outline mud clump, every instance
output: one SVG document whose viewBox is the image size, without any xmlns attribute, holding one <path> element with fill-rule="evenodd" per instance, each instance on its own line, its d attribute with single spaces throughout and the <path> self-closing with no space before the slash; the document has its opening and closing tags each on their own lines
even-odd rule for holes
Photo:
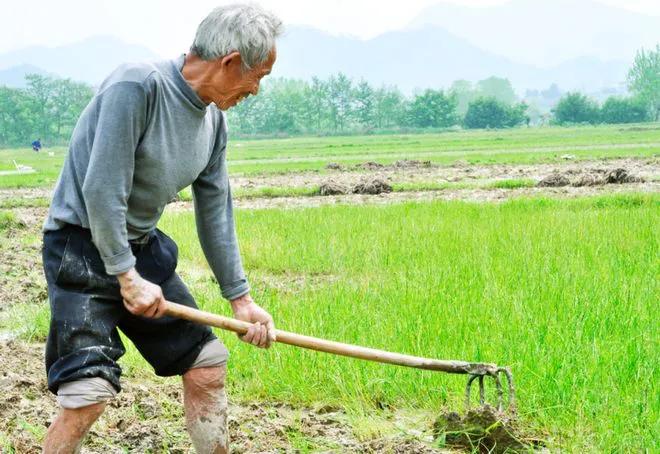
<svg viewBox="0 0 660 454">
<path fill-rule="evenodd" d="M 563 174 L 559 173 L 554 173 L 540 180 L 537 184 L 538 187 L 561 187 L 570 185 L 571 183 L 569 178 Z"/>
<path fill-rule="evenodd" d="M 398 168 L 429 168 L 433 166 L 430 160 L 421 161 L 417 160 L 411 160 L 406 159 L 400 160 L 394 163 L 393 167 Z"/>
<path fill-rule="evenodd" d="M 352 189 L 352 193 L 357 194 L 366 194 L 375 195 L 383 193 L 389 193 L 393 190 L 391 185 L 384 181 L 379 179 L 375 179 L 363 182 L 358 184 Z"/>
<path fill-rule="evenodd" d="M 575 187 L 598 186 L 608 184 L 616 184 L 637 183 L 644 182 L 643 178 L 630 174 L 625 168 L 618 168 L 611 170 L 599 169 L 595 169 L 581 175 L 576 179 L 572 181 L 571 185 Z"/>
<path fill-rule="evenodd" d="M 320 185 L 319 190 L 319 194 L 323 196 L 340 195 L 348 194 L 349 192 L 348 188 L 345 186 L 332 180 L 329 180 Z"/>
<path fill-rule="evenodd" d="M 333 163 L 328 163 L 325 168 L 329 170 L 343 170 L 344 168 L 343 166 L 338 163 L 331 162 Z"/>
<path fill-rule="evenodd" d="M 619 184 L 640 182 L 644 180 L 640 178 L 632 175 L 628 173 L 626 169 L 620 168 L 609 171 L 605 178 L 605 183 L 610 184 Z"/>
<path fill-rule="evenodd" d="M 600 175 L 596 175 L 588 173 L 583 175 L 573 182 L 572 185 L 574 187 L 584 187 L 597 186 L 605 184 L 605 180 Z"/>
<path fill-rule="evenodd" d="M 539 439 L 530 437 L 523 432 L 515 417 L 497 410 L 493 406 L 487 405 L 471 410 L 463 417 L 454 412 L 443 413 L 434 423 L 434 438 L 444 437 L 445 444 L 453 448 L 462 448 L 474 452 L 504 453 L 519 452 L 527 452 L 543 444 Z"/>
<path fill-rule="evenodd" d="M 364 163 L 358 164 L 355 167 L 355 169 L 362 170 L 376 170 L 383 169 L 385 166 L 382 164 L 373 161 L 369 161 Z"/>
</svg>

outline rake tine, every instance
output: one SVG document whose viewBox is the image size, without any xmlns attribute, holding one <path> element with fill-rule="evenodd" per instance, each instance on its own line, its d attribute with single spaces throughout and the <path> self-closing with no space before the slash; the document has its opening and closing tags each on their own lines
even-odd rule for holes
<svg viewBox="0 0 660 454">
<path fill-rule="evenodd" d="M 503 392 L 502 385 L 501 381 L 499 377 L 499 373 L 498 371 L 493 377 L 495 381 L 497 392 L 497 409 L 498 411 L 502 411 L 503 407 Z"/>
<path fill-rule="evenodd" d="M 470 399 L 472 382 L 477 378 L 480 376 L 472 374 L 471 376 L 470 374 L 466 387 L 465 395 L 466 401 L 466 409 L 470 409 Z"/>
<path fill-rule="evenodd" d="M 482 375 L 480 376 L 479 377 L 479 387 L 480 401 L 480 405 L 484 406 L 485 402 L 485 395 L 484 376 Z"/>
<path fill-rule="evenodd" d="M 508 385 L 508 403 L 509 407 L 515 406 L 515 390 L 514 386 L 512 373 L 508 367 L 504 367 L 499 370 L 505 374 Z"/>
</svg>

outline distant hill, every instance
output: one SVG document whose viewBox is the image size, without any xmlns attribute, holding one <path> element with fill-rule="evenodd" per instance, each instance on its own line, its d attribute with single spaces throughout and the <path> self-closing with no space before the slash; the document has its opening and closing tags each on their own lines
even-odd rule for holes
<svg viewBox="0 0 660 454">
<path fill-rule="evenodd" d="M 635 51 L 641 47 L 652 47 L 660 41 L 660 17 L 645 15 L 587 0 L 576 2 L 572 0 L 513 0 L 504 4 L 478 8 L 442 3 L 425 8 L 410 25 L 410 29 L 431 25 L 440 27 L 480 48 L 512 59 L 519 62 L 546 67 L 558 65 L 568 60 L 586 56 L 603 60 L 619 60 L 630 61 L 634 56 Z"/>
<path fill-rule="evenodd" d="M 519 94 L 528 88 L 549 87 L 554 81 L 564 89 L 597 90 L 604 87 L 619 86 L 625 81 L 625 75 L 630 61 L 605 61 L 592 57 L 576 58 L 547 69 L 541 69 L 533 65 L 523 64 L 482 49 L 440 27 L 428 26 L 386 33 L 366 41 L 345 37 L 336 37 L 314 29 L 298 27 L 291 27 L 280 43 L 275 73 L 279 76 L 305 78 L 315 75 L 323 77 L 340 71 L 355 78 L 364 78 L 375 84 L 395 84 L 407 92 L 415 88 L 448 87 L 454 80 L 465 79 L 474 81 L 494 75 L 509 78 Z"/>
<path fill-rule="evenodd" d="M 13 51 L 0 55 L 0 70 L 5 70 L 22 65 L 33 65 L 47 72 L 63 77 L 86 82 L 95 85 L 99 83 L 115 68 L 123 62 L 152 60 L 159 59 L 159 56 L 144 46 L 128 44 L 112 36 L 95 36 L 73 44 L 55 47 L 33 46 Z"/>
<path fill-rule="evenodd" d="M 508 55 L 502 56 L 478 46 L 437 25 L 427 25 L 386 33 L 369 40 L 332 35 L 312 28 L 290 26 L 278 46 L 278 61 L 273 72 L 276 76 L 308 79 L 314 76 L 325 78 L 331 74 L 342 72 L 357 80 L 364 78 L 374 85 L 396 85 L 408 94 L 416 88 L 447 88 L 454 80 L 463 79 L 475 81 L 492 76 L 509 78 L 519 95 L 529 88 L 545 88 L 556 82 L 563 90 L 597 91 L 605 87 L 622 87 L 630 60 L 605 60 L 590 56 L 574 58 L 545 69 L 517 62 Z M 51 48 L 41 47 L 30 47 L 0 55 L 0 82 L 19 87 L 27 64 L 42 71 L 96 85 L 119 64 L 132 61 L 155 60 L 161 58 L 144 46 L 132 45 L 112 37 L 102 36 L 87 39 L 78 43 Z"/>
<path fill-rule="evenodd" d="M 37 74 L 46 76 L 51 74 L 36 66 L 28 64 L 21 64 L 4 70 L 0 70 L 0 86 L 4 85 L 11 87 L 23 88 L 26 86 L 25 79 L 25 75 L 30 74 Z"/>
</svg>

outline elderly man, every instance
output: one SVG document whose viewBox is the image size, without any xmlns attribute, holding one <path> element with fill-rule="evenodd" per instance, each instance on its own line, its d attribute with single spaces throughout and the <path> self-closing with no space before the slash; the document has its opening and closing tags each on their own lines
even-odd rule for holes
<svg viewBox="0 0 660 454">
<path fill-rule="evenodd" d="M 103 411 L 107 400 L 119 393 L 121 369 L 116 362 L 125 352 L 117 328 L 130 338 L 159 376 L 182 375 L 186 424 L 196 450 L 201 453 L 227 452 L 228 446 L 224 384 L 228 351 L 208 328 L 161 315 L 163 302 L 169 300 L 195 307 L 195 301 L 175 271 L 178 251 L 174 242 L 155 227 L 166 205 L 182 189 L 192 184 L 197 230 L 205 256 L 236 318 L 254 323 L 242 340 L 266 348 L 276 339 L 273 318 L 252 300 L 242 267 L 235 231 L 226 163 L 227 130 L 223 113 L 249 95 L 257 95 L 261 78 L 270 73 L 276 58 L 275 41 L 282 31 L 282 21 L 254 5 L 234 5 L 216 8 L 199 26 L 190 53 L 172 61 L 122 66 L 110 75 L 82 114 L 72 136 L 69 153 L 56 188 L 44 230 L 43 260 L 51 309 L 51 323 L 46 349 L 48 387 L 56 396 L 62 410 L 48 430 L 43 452 L 76 453 L 85 434 Z"/>
</svg>

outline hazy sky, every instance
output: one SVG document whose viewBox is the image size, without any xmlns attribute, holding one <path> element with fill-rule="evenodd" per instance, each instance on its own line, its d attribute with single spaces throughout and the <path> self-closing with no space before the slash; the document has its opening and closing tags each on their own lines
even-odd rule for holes
<svg viewBox="0 0 660 454">
<path fill-rule="evenodd" d="M 128 42 L 143 44 L 164 57 L 175 55 L 188 49 L 199 21 L 215 6 L 234 1 L 201 0 L 24 0 L 2 0 L 0 19 L 0 53 L 30 45 L 55 46 L 80 40 L 93 35 L 112 34 Z M 438 0 L 407 0 L 401 1 L 373 0 L 263 0 L 258 3 L 278 13 L 287 24 L 304 24 L 335 33 L 343 33 L 365 38 L 369 38 L 386 31 L 404 27 L 426 6 L 442 2 Z M 660 0 L 601 0 L 599 2 L 660 17 Z M 479 7 L 503 3 L 508 0 L 451 0 L 450 3 Z"/>
</svg>

